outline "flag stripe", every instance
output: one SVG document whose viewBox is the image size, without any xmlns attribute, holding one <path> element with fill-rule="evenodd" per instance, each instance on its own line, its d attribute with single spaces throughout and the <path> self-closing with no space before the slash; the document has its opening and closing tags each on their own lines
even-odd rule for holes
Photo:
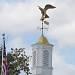
<svg viewBox="0 0 75 75">
<path fill-rule="evenodd" d="M 7 60 L 6 55 L 5 42 L 5 38 L 3 36 L 3 43 L 2 56 L 2 75 L 6 75 L 7 71 Z"/>
</svg>

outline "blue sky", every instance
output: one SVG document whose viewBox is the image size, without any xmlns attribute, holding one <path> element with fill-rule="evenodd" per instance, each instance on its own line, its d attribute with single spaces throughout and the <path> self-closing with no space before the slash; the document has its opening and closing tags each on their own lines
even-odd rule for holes
<svg viewBox="0 0 75 75">
<path fill-rule="evenodd" d="M 53 65 L 54 69 L 53 71 L 53 75 L 75 75 L 75 1 L 73 0 L 64 0 L 66 1 L 60 0 L 42 0 L 10 0 L 0 0 L 0 45 L 2 42 L 2 33 L 5 33 L 6 35 L 6 42 L 7 52 L 10 52 L 10 48 L 12 47 L 14 48 L 19 47 L 17 48 L 24 47 L 26 51 L 26 52 L 28 55 L 32 55 L 31 52 L 32 52 L 31 45 L 35 43 L 40 36 L 41 35 L 41 31 L 37 29 L 39 28 L 37 27 L 41 27 L 41 21 L 39 20 L 41 16 L 40 9 L 39 11 L 38 6 L 44 7 L 47 4 L 51 4 L 57 7 L 55 8 L 57 9 L 49 10 L 48 9 L 47 13 L 50 17 L 50 18 L 46 20 L 49 21 L 49 26 L 44 25 L 45 27 L 49 27 L 49 29 L 47 32 L 45 29 L 44 34 L 50 43 L 54 44 L 53 53 Z M 31 67 L 31 64 L 30 65 Z"/>
</svg>

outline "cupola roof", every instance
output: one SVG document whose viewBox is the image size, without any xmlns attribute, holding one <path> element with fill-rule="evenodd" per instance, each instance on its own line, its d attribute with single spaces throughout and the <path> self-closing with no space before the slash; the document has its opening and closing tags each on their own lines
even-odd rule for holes
<svg viewBox="0 0 75 75">
<path fill-rule="evenodd" d="M 46 37 L 43 36 L 45 35 L 41 35 L 38 39 L 36 43 L 40 44 L 38 43 L 43 44 L 49 44 L 49 43 Z"/>
</svg>

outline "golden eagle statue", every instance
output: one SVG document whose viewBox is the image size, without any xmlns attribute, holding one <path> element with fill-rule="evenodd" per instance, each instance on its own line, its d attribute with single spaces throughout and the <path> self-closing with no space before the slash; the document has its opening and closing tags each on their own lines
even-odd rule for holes
<svg viewBox="0 0 75 75">
<path fill-rule="evenodd" d="M 46 5 L 44 6 L 46 7 L 42 8 L 39 6 L 38 6 L 41 11 L 42 16 L 40 20 L 46 24 L 49 25 L 49 22 L 43 20 L 46 18 L 50 18 L 49 17 L 46 13 L 46 12 L 48 9 L 52 9 L 56 8 L 56 7 L 49 4 L 48 4 Z"/>
</svg>

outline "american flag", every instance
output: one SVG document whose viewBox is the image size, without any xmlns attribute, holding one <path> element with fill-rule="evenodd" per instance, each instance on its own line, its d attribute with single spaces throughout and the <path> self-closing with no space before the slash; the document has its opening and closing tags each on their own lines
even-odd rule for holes
<svg viewBox="0 0 75 75">
<path fill-rule="evenodd" d="M 2 72 L 1 70 L 2 74 L 1 72 L 2 75 L 6 75 L 7 71 L 7 62 L 6 53 L 5 42 L 5 38 L 3 36 L 3 42 L 2 55 Z"/>
</svg>

